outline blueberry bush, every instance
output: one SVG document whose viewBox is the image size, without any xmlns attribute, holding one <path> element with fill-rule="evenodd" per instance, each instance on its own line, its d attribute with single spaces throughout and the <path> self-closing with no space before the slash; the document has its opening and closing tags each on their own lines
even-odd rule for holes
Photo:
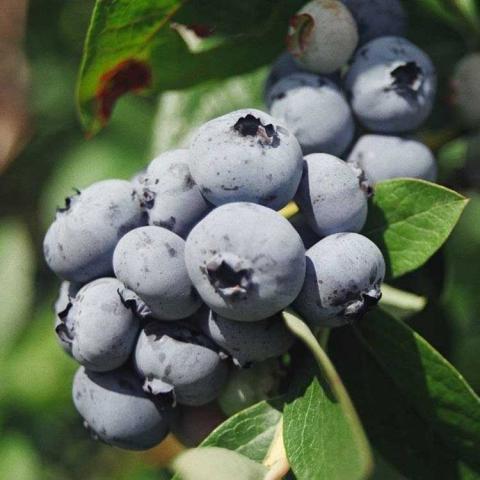
<svg viewBox="0 0 480 480">
<path fill-rule="evenodd" d="M 295 479 L 480 479 L 479 273 L 480 237 L 478 126 L 474 105 L 480 101 L 474 55 L 480 44 L 480 6 L 473 0 L 430 0 L 397 2 L 316 0 L 310 10 L 304 0 L 228 2 L 212 0 L 98 0 L 91 2 L 54 3 L 55 30 L 44 1 L 31 7 L 26 46 L 33 72 L 33 108 L 39 128 L 17 160 L 2 176 L 0 246 L 2 293 L 0 370 L 5 379 L 0 400 L 0 411 L 6 434 L 0 442 L 0 473 L 17 472 L 15 478 L 110 478 L 202 480 Z M 47 265 L 64 281 L 55 309 L 56 344 L 51 309 L 58 287 L 40 255 L 42 238 Z M 88 438 L 70 399 L 73 381 L 73 402 L 97 443 Z M 345 30 L 330 25 L 338 10 Z M 248 166 L 261 158 L 262 170 Z M 51 214 L 66 196 L 66 206 Z M 76 80 L 76 113 L 72 97 Z"/>
</svg>

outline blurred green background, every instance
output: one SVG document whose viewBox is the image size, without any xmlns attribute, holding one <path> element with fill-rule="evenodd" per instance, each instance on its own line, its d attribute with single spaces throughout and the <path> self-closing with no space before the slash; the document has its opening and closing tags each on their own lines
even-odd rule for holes
<svg viewBox="0 0 480 480">
<path fill-rule="evenodd" d="M 29 5 L 25 47 L 31 71 L 30 110 L 33 130 L 26 146 L 0 178 L 0 390 L 0 478 L 20 480 L 41 479 L 124 479 L 143 480 L 159 478 L 156 455 L 126 453 L 92 441 L 84 430 L 70 400 L 71 379 L 76 366 L 57 345 L 52 328 L 54 320 L 51 308 L 59 283 L 44 265 L 41 249 L 42 239 L 56 209 L 73 190 L 108 177 L 129 178 L 144 166 L 155 154 L 184 142 L 192 129 L 206 119 L 240 107 L 262 107 L 262 87 L 267 68 L 218 83 L 208 83 L 183 92 L 166 92 L 159 99 L 131 97 L 120 100 L 109 127 L 93 139 L 86 140 L 77 119 L 74 100 L 75 82 L 85 34 L 93 4 L 92 0 L 35 0 Z M 406 2 L 412 24 L 410 37 L 431 54 L 440 73 L 441 85 L 436 111 L 422 134 L 437 151 L 443 182 L 469 196 L 472 200 L 460 224 L 444 249 L 420 271 L 398 281 L 395 286 L 429 296 L 429 303 L 425 311 L 408 321 L 460 369 L 476 390 L 480 392 L 480 371 L 478 357 L 480 341 L 480 194 L 464 168 L 465 156 L 470 155 L 470 168 L 480 169 L 479 153 L 469 140 L 471 133 L 463 132 L 458 128 L 448 106 L 448 79 L 456 62 L 478 42 L 468 29 L 455 29 L 421 6 L 422 2 Z"/>
</svg>

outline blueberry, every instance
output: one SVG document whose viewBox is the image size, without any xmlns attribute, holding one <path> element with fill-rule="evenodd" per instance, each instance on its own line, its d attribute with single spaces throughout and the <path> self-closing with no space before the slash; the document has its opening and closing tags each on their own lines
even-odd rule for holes
<svg viewBox="0 0 480 480">
<path fill-rule="evenodd" d="M 373 185 L 380 181 L 399 177 L 416 178 L 434 182 L 437 176 L 437 169 L 434 156 L 430 149 L 422 143 L 413 139 L 382 135 L 364 135 L 358 140 L 348 158 L 348 162 L 356 164 L 362 169 L 369 184 Z"/>
<path fill-rule="evenodd" d="M 378 38 L 368 43 L 358 50 L 351 66 L 346 76 L 346 86 L 354 113 L 365 127 L 376 132 L 389 133 L 404 132 L 416 129 L 427 119 L 433 107 L 436 90 L 436 74 L 430 58 L 420 49 L 404 38 L 391 36 Z"/>
<path fill-rule="evenodd" d="M 293 343 L 294 338 L 286 327 L 280 315 L 255 322 L 240 322 L 222 317 L 211 311 L 207 311 L 201 320 L 202 331 L 233 358 L 236 364 L 242 366 L 280 356 L 287 352 Z"/>
<path fill-rule="evenodd" d="M 320 152 L 341 155 L 349 146 L 354 136 L 355 126 L 351 110 L 340 88 L 333 82 L 325 78 L 306 73 L 298 73 L 285 77 L 271 88 L 267 100 L 271 115 L 285 124 L 298 140 L 302 148 L 304 154 Z"/>
<path fill-rule="evenodd" d="M 281 378 L 278 363 L 272 359 L 264 362 L 258 363 L 247 369 L 240 369 L 234 370 L 230 376 L 228 381 L 218 399 L 219 406 L 227 416 L 231 416 L 261 401 L 273 397 L 277 392 Z"/>
<path fill-rule="evenodd" d="M 287 48 L 299 65 L 315 73 L 327 74 L 336 71 L 348 62 L 358 43 L 358 34 L 356 24 L 349 10 L 339 0 L 313 0 L 300 9 L 291 20 L 287 40 Z"/>
<path fill-rule="evenodd" d="M 219 425 L 226 419 L 225 415 L 217 404 L 212 402 L 208 404 L 194 407 L 190 406 L 177 406 L 177 413 L 174 418 L 171 426 L 172 432 L 182 444 L 188 447 L 194 447 L 198 445 Z"/>
<path fill-rule="evenodd" d="M 131 184 L 137 194 L 141 193 L 143 189 L 143 186 L 146 173 L 146 169 L 142 169 L 142 170 L 136 173 L 130 180 Z"/>
<path fill-rule="evenodd" d="M 108 371 L 118 368 L 126 362 L 134 348 L 139 328 L 139 322 L 129 307 L 125 303 L 119 293 L 123 286 L 116 278 L 103 278 L 94 281 L 82 287 L 68 306 L 60 315 L 61 323 L 56 327 L 56 331 L 62 343 L 70 344 L 72 356 L 80 363 L 93 371 Z"/>
<path fill-rule="evenodd" d="M 341 326 L 361 317 L 366 311 L 380 300 L 381 296 L 380 287 L 385 275 L 385 264 L 382 254 L 376 245 L 364 236 L 354 233 L 339 233 L 325 238 L 307 251 L 307 271 L 304 286 L 293 306 L 311 325 L 332 327 Z"/>
<path fill-rule="evenodd" d="M 194 228 L 187 239 L 185 251 L 185 257 L 189 275 L 203 300 L 217 313 L 227 318 L 244 321 L 254 321 L 264 319 L 274 315 L 290 304 L 296 297 L 301 288 L 305 272 L 305 253 L 301 238 L 289 222 L 276 212 L 265 207 L 249 203 L 233 203 L 215 209 Z"/>
<path fill-rule="evenodd" d="M 236 111 L 208 122 L 199 129 L 192 142 L 190 152 L 190 168 L 193 178 L 208 201 L 216 205 L 239 201 L 248 201 L 265 205 L 275 209 L 281 208 L 293 198 L 301 177 L 302 152 L 297 140 L 287 129 L 280 125 L 269 115 L 258 110 L 249 109 Z"/>
<path fill-rule="evenodd" d="M 303 73 L 308 72 L 303 68 L 293 59 L 292 55 L 288 52 L 285 52 L 280 55 L 277 58 L 273 63 L 268 76 L 265 83 L 264 92 L 264 96 L 267 101 L 271 89 L 274 85 L 285 77 L 297 73 Z"/>
<path fill-rule="evenodd" d="M 52 270 L 61 278 L 69 281 L 85 283 L 99 277 L 109 275 L 112 271 L 112 257 L 115 246 L 120 238 L 128 231 L 143 224 L 144 219 L 139 200 L 135 194 L 132 186 L 128 181 L 118 180 L 106 180 L 94 184 L 74 196 L 67 199 L 65 208 L 59 209 L 56 215 L 56 219 L 50 227 L 44 239 L 44 252 L 47 263 Z"/>
<path fill-rule="evenodd" d="M 183 239 L 174 233 L 164 228 L 153 226 L 145 226 L 131 231 L 120 240 L 114 252 L 113 261 L 115 274 L 125 285 L 139 296 L 150 308 L 154 317 L 163 320 L 175 320 L 188 317 L 198 309 L 201 302 L 189 278 L 185 264 L 184 255 L 185 243 Z"/>
<path fill-rule="evenodd" d="M 185 149 L 179 149 L 162 154 L 153 160 L 148 167 L 147 171 L 142 180 L 142 187 L 139 191 L 148 216 L 149 224 L 166 228 L 185 238 L 191 229 L 211 208 L 202 195 L 199 188 L 192 179 L 189 168 L 189 151 Z"/>
<path fill-rule="evenodd" d="M 227 363 L 218 352 L 214 344 L 208 338 L 177 323 L 150 322 L 142 331 L 138 340 L 134 358 L 135 366 L 141 377 L 145 379 L 144 390 L 155 395 L 173 393 L 176 402 L 183 405 L 196 406 L 203 405 L 210 402 L 216 398 L 227 379 L 228 373 Z"/>
<path fill-rule="evenodd" d="M 61 284 L 58 295 L 54 305 L 55 321 L 54 327 L 56 331 L 63 324 L 62 320 L 66 315 L 71 307 L 71 303 L 80 289 L 82 284 L 73 283 L 64 280 Z M 71 342 L 68 338 L 64 338 L 63 336 L 56 335 L 59 344 L 65 352 L 71 355 L 72 353 Z"/>
<path fill-rule="evenodd" d="M 73 400 L 76 408 L 84 420 L 84 424 L 91 432 L 95 438 L 115 447 L 133 450 L 145 450 L 151 448 L 161 442 L 169 432 L 169 412 L 167 406 L 162 404 L 159 400 L 150 398 L 143 392 L 140 380 L 128 370 L 122 369 L 106 373 L 95 373 L 81 367 L 75 375 L 73 385 Z"/>
<path fill-rule="evenodd" d="M 362 45 L 369 41 L 379 37 L 390 35 L 399 36 L 404 36 L 407 29 L 407 16 L 400 0 L 341 0 L 351 12 L 357 24 L 360 39 L 359 43 Z"/>
<path fill-rule="evenodd" d="M 320 236 L 326 236 L 334 233 L 345 232 L 359 232 L 364 226 L 368 211 L 368 195 L 362 180 L 350 165 L 336 157 L 326 154 L 312 154 L 305 157 L 304 171 L 297 195 L 297 200 L 301 210 L 312 229 Z"/>
<path fill-rule="evenodd" d="M 456 66 L 452 82 L 452 100 L 461 121 L 465 126 L 472 128 L 476 128 L 480 126 L 480 53 L 471 53 L 464 57 L 460 61 Z"/>
</svg>

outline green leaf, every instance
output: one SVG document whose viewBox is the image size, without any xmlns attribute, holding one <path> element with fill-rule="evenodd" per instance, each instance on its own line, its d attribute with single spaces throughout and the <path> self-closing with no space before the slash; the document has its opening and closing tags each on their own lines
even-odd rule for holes
<svg viewBox="0 0 480 480">
<path fill-rule="evenodd" d="M 411 480 L 435 480 L 442 479 L 471 480 L 480 478 L 478 465 L 468 463 L 462 460 L 449 444 L 444 443 L 438 433 L 427 420 L 418 413 L 409 398 L 392 378 L 393 372 L 382 367 L 354 334 L 352 328 L 341 328 L 332 332 L 329 348 L 329 352 L 339 371 L 358 410 L 370 441 L 378 457 L 399 473 L 399 478 L 407 478 Z M 381 476 L 377 479 L 393 478 Z M 388 324 L 383 327 L 388 330 Z"/>
<path fill-rule="evenodd" d="M 173 465 L 174 470 L 178 472 L 182 480 L 259 480 L 263 479 L 268 471 L 267 468 L 234 451 L 217 447 L 202 447 L 191 449 L 181 454 L 174 460 Z"/>
<path fill-rule="evenodd" d="M 231 417 L 214 430 L 202 443 L 199 447 L 219 447 L 236 452 L 255 462 L 262 462 L 268 454 L 276 433 L 278 427 L 282 420 L 282 415 L 281 411 L 282 403 L 280 399 L 276 401 L 273 400 L 269 402 L 263 401 Z M 179 480 L 178 474 L 172 480 Z"/>
<path fill-rule="evenodd" d="M 225 2 L 214 0 L 200 3 L 177 0 L 138 0 L 134 2 L 127 0 L 97 0 L 86 41 L 78 86 L 78 100 L 81 118 L 86 129 L 91 133 L 95 133 L 107 123 L 117 99 L 128 92 L 159 92 L 169 89 L 185 88 L 210 79 L 221 79 L 253 70 L 270 61 L 281 51 L 290 16 L 301 6 L 301 1 L 279 2 L 272 0 L 254 0 L 245 5 L 241 2 Z M 205 40 L 193 35 L 192 31 L 202 34 L 214 32 L 214 36 Z"/>
<path fill-rule="evenodd" d="M 202 442 L 201 446 L 216 446 L 225 448 L 236 451 L 253 460 L 259 462 L 263 461 L 267 454 L 274 437 L 278 425 L 282 418 L 279 403 L 263 401 L 231 417 L 216 429 Z"/>
<path fill-rule="evenodd" d="M 392 287 L 386 284 L 382 284 L 382 297 L 380 303 L 380 307 L 387 312 L 399 318 L 404 319 L 409 317 L 423 310 L 427 304 L 427 299 L 424 297 Z"/>
<path fill-rule="evenodd" d="M 478 33 L 480 29 L 480 25 L 479 12 L 476 2 L 476 0 L 453 0 L 454 4 L 456 5 L 458 9 L 473 29 L 475 31 Z"/>
<path fill-rule="evenodd" d="M 263 108 L 262 92 L 267 70 L 263 68 L 254 72 L 220 81 L 211 81 L 180 91 L 172 91 L 166 92 L 160 96 L 154 129 L 154 153 L 158 154 L 168 150 L 188 145 L 189 137 L 202 124 L 211 119 L 241 108 Z"/>
<path fill-rule="evenodd" d="M 18 219 L 3 219 L 0 228 L 0 283 L 2 287 L 0 291 L 0 302 L 1 306 L 0 313 L 0 354 L 6 354 L 30 318 L 34 292 L 35 270 L 34 254 L 32 242 L 27 227 Z"/>
<path fill-rule="evenodd" d="M 422 180 L 404 179 L 395 179 L 380 182 L 376 187 L 364 233 L 379 246 L 385 256 L 389 277 L 397 277 L 421 267 L 444 243 L 452 231 L 468 201 L 465 197 L 449 189 Z"/>
<path fill-rule="evenodd" d="M 331 480 L 351 480 L 368 478 L 372 470 L 371 452 L 360 422 L 348 395 L 335 369 L 313 334 L 302 320 L 293 313 L 284 312 L 284 318 L 287 325 L 309 348 L 314 355 L 322 372 L 322 379 L 314 377 L 302 395 L 284 407 L 284 443 L 291 468 L 298 480 L 318 480 L 327 478 Z"/>
<path fill-rule="evenodd" d="M 402 322 L 384 313 L 378 311 L 369 315 L 358 327 L 360 338 L 372 356 L 390 377 L 404 398 L 441 438 L 444 443 L 457 452 L 460 458 L 477 463 L 480 444 L 480 399 L 469 386 L 459 372 L 429 344 L 423 338 Z"/>
<path fill-rule="evenodd" d="M 445 4 L 444 0 L 423 0 L 421 3 L 422 6 L 431 12 L 446 23 L 457 30 L 461 30 L 463 26 L 461 17 L 460 17 L 454 12 L 450 6 Z"/>
</svg>

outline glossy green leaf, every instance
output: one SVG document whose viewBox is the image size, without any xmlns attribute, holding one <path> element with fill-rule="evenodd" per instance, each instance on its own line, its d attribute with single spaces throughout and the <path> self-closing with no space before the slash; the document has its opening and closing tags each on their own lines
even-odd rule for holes
<svg viewBox="0 0 480 480">
<path fill-rule="evenodd" d="M 320 378 L 314 377 L 304 392 L 293 401 L 284 406 L 284 443 L 288 459 L 292 470 L 298 480 L 319 480 L 327 478 L 331 480 L 351 480 L 368 478 L 372 467 L 370 448 L 357 415 L 348 395 L 335 369 L 313 334 L 302 320 L 293 313 L 285 312 L 284 316 L 287 326 L 305 343 L 315 356 L 322 373 Z"/>
<path fill-rule="evenodd" d="M 202 447 L 191 449 L 179 455 L 173 462 L 173 468 L 179 475 L 182 480 L 262 480 L 267 472 L 267 468 L 234 451 L 217 447 Z"/>
<path fill-rule="evenodd" d="M 288 2 L 275 2 L 271 0 L 255 0 L 245 5 L 240 2 L 223 2 L 216 0 L 200 3 L 183 0 L 140 0 L 133 2 L 126 0 L 97 0 L 85 46 L 78 88 L 78 101 L 83 124 L 89 132 L 94 133 L 107 123 L 117 99 L 127 92 L 157 92 L 188 87 L 210 79 L 221 79 L 253 70 L 272 60 L 282 49 L 289 19 L 302 2 L 296 0 Z M 213 33 L 212 38 L 202 38 Z"/>
<path fill-rule="evenodd" d="M 384 313 L 378 311 L 369 315 L 358 327 L 358 333 L 365 347 L 393 382 L 403 397 L 415 411 L 438 435 L 444 444 L 457 453 L 460 458 L 472 462 L 479 461 L 480 435 L 480 399 L 474 392 L 456 369 L 419 335 L 402 322 Z"/>
<path fill-rule="evenodd" d="M 468 201 L 465 197 L 444 187 L 420 180 L 406 179 L 394 179 L 379 183 L 376 187 L 374 196 L 370 206 L 369 215 L 364 233 L 379 246 L 385 256 L 389 276 L 397 277 L 421 267 L 443 244 L 451 233 Z"/>
<path fill-rule="evenodd" d="M 399 474 L 394 479 L 402 478 L 412 480 L 436 480 L 440 479 L 467 480 L 480 479 L 478 467 L 463 462 L 441 438 L 428 422 L 418 414 L 402 391 L 392 379 L 389 372 L 385 371 L 358 339 L 350 328 L 343 328 L 333 331 L 329 345 L 329 352 L 345 383 L 359 413 L 371 444 L 378 456 Z M 373 477 L 379 480 L 392 477 Z"/>
</svg>

